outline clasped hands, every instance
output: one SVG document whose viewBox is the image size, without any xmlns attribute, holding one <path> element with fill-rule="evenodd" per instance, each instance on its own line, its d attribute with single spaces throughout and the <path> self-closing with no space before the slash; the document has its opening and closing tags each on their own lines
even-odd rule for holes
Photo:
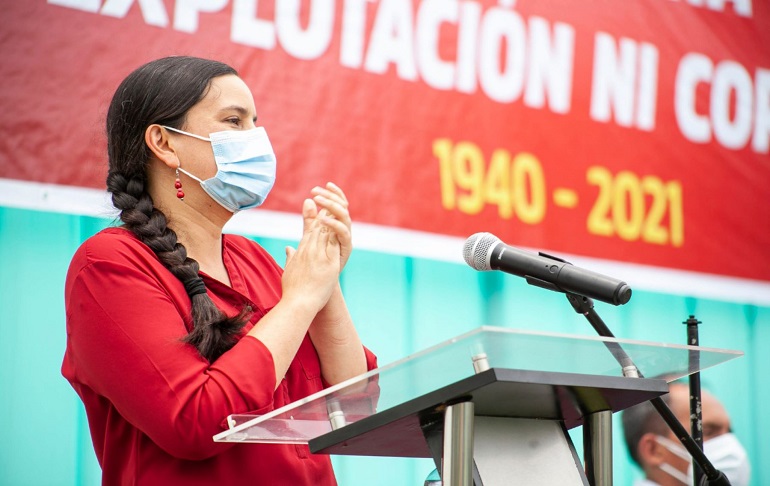
<svg viewBox="0 0 770 486">
<path fill-rule="evenodd" d="M 304 294 L 306 298 L 317 297 L 317 306 L 323 307 L 338 283 L 339 274 L 347 262 L 352 251 L 351 220 L 348 208 L 348 201 L 343 191 L 330 181 L 325 187 L 316 186 L 311 191 L 312 197 L 304 200 L 302 209 L 303 223 L 303 234 L 296 250 L 290 247 L 285 248 L 287 258 L 283 281 L 284 295 L 295 291 Z"/>
</svg>

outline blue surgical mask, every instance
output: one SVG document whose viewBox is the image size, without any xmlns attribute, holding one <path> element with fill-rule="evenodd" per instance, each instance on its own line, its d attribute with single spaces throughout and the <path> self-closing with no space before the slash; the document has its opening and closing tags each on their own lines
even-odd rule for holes
<svg viewBox="0 0 770 486">
<path fill-rule="evenodd" d="M 207 138 L 164 125 L 166 129 L 206 141 L 211 143 L 217 168 L 215 176 L 204 181 L 180 167 L 179 171 L 198 181 L 206 193 L 218 203 L 233 213 L 261 205 L 274 185 L 276 174 L 276 158 L 265 130 L 262 126 L 248 130 L 229 130 L 212 133 Z"/>
</svg>

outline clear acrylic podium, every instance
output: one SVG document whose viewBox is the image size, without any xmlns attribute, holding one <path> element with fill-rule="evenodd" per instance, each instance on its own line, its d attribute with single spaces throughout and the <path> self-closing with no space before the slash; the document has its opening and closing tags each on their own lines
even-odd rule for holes
<svg viewBox="0 0 770 486">
<path fill-rule="evenodd" d="M 668 382 L 744 355 L 739 351 L 615 339 L 483 327 L 444 342 L 260 416 L 234 415 L 227 418 L 231 429 L 214 436 L 214 441 L 308 444 L 312 453 L 433 458 L 446 485 L 612 485 L 612 413 L 668 393 Z M 625 378 L 613 352 L 621 346 L 644 376 L 661 378 Z M 583 424 L 583 453 L 585 464 L 581 464 L 567 430 Z"/>
</svg>

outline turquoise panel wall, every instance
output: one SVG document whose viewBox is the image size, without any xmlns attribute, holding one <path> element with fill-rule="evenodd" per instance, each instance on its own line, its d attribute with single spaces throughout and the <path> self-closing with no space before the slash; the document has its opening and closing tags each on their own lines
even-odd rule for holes
<svg viewBox="0 0 770 486">
<path fill-rule="evenodd" d="M 97 485 L 100 478 L 81 402 L 59 372 L 65 344 L 63 282 L 70 258 L 81 241 L 109 224 L 109 220 L 0 207 L 0 351 L 5 359 L 0 371 L 3 398 L 0 402 L 0 485 Z M 593 336 L 593 331 L 583 317 L 576 314 L 563 296 L 525 285 L 522 280 L 499 273 L 480 273 L 462 265 L 357 250 L 342 276 L 342 286 L 363 340 L 385 364 L 482 325 L 491 325 Z M 749 451 L 752 460 L 755 485 L 770 484 L 770 445 L 760 432 L 770 430 L 770 420 L 761 405 L 770 401 L 770 389 L 764 386 L 764 374 L 770 367 L 770 308 L 735 303 L 636 291 L 630 304 L 618 308 L 597 303 L 597 310 L 618 337 L 683 344 L 686 329 L 681 323 L 692 312 L 701 320 L 701 345 L 744 350 L 747 356 L 703 372 L 704 385 L 722 399 L 733 419 L 735 431 Z M 341 486 L 372 485 L 420 485 L 433 466 L 429 459 L 334 457 L 334 463 Z M 628 486 L 639 473 L 630 463 L 620 436 L 619 416 L 614 417 L 615 483 Z M 284 262 L 284 246 L 293 242 L 255 237 L 280 262 Z M 576 430 L 571 434 L 581 450 L 581 432 Z"/>
</svg>

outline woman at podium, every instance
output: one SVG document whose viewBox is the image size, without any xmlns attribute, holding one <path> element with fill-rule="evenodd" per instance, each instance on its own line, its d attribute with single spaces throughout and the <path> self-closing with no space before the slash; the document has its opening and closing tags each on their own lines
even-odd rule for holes
<svg viewBox="0 0 770 486">
<path fill-rule="evenodd" d="M 67 345 L 61 371 L 84 402 L 95 451 L 103 472 L 103 485 L 228 485 L 243 484 L 330 485 L 336 483 L 328 456 L 311 456 L 306 446 L 214 443 L 211 437 L 224 430 L 227 415 L 241 413 L 262 414 L 376 367 L 375 357 L 361 345 L 339 287 L 339 275 L 351 252 L 350 217 L 345 193 L 332 183 L 312 188 L 302 206 L 304 230 L 296 249 L 287 248 L 287 262 L 283 269 L 253 240 L 223 232 L 224 225 L 236 212 L 261 205 L 272 189 L 277 161 L 265 129 L 256 125 L 256 108 L 250 89 L 229 65 L 191 57 L 169 57 L 150 62 L 131 73 L 118 87 L 107 112 L 108 188 L 122 224 L 102 231 L 84 242 L 71 261 L 65 288 Z"/>
</svg>

